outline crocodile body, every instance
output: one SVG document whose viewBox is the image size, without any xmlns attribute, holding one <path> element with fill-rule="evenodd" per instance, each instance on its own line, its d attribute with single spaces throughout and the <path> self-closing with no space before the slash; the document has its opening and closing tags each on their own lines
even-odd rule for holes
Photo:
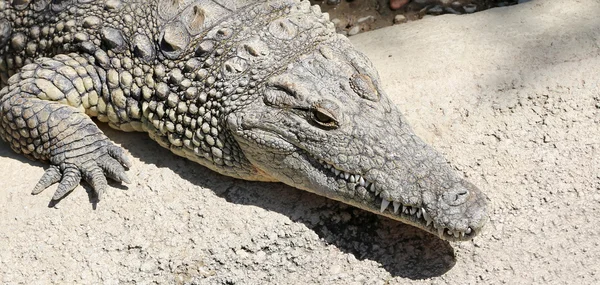
<svg viewBox="0 0 600 285">
<path fill-rule="evenodd" d="M 469 240 L 479 232 L 485 221 L 486 197 L 480 190 L 457 175 L 445 159 L 415 135 L 381 88 L 378 76 L 368 59 L 354 48 L 345 37 L 337 34 L 327 16 L 306 1 L 176 0 L 128 1 L 112 0 L 13 0 L 0 3 L 0 136 L 13 150 L 30 158 L 48 162 L 50 166 L 32 191 L 35 195 L 55 183 L 60 183 L 52 199 L 61 199 L 83 180 L 89 183 L 100 198 L 107 187 L 107 178 L 128 183 L 126 171 L 130 164 L 123 150 L 112 143 L 93 122 L 91 116 L 119 130 L 146 132 L 163 147 L 222 174 L 242 179 L 260 181 L 278 181 L 416 226 L 450 240 Z"/>
</svg>

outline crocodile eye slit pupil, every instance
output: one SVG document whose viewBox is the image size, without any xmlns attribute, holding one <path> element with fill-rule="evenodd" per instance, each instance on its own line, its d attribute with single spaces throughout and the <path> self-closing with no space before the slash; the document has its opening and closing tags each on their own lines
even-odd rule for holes
<svg viewBox="0 0 600 285">
<path fill-rule="evenodd" d="M 337 122 L 333 117 L 322 111 L 318 109 L 314 109 L 313 108 L 311 117 L 314 122 L 321 127 L 328 129 L 337 128 Z"/>
<path fill-rule="evenodd" d="M 319 123 L 328 124 L 332 122 L 332 119 L 328 116 L 324 114 L 317 110 L 315 110 L 314 113 L 315 118 Z"/>
</svg>

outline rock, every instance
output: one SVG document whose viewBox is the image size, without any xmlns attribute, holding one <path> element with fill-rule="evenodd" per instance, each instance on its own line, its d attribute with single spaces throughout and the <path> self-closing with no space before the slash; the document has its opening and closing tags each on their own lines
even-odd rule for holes
<svg viewBox="0 0 600 285">
<path fill-rule="evenodd" d="M 394 24 L 398 24 L 405 23 L 408 21 L 406 17 L 404 15 L 400 14 L 399 14 L 394 17 Z"/>
<path fill-rule="evenodd" d="M 355 35 L 359 33 L 361 29 L 361 27 L 357 25 L 357 26 L 352 27 L 348 32 L 348 36 L 350 36 Z"/>
</svg>

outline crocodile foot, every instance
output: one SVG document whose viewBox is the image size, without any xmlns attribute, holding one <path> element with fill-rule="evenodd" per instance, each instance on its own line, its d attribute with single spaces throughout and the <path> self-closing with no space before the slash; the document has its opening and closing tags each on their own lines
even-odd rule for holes
<svg viewBox="0 0 600 285">
<path fill-rule="evenodd" d="M 94 148 L 90 151 L 82 151 L 82 149 L 74 149 L 63 153 L 60 157 L 65 158 L 59 163 L 54 162 L 46 171 L 32 191 L 32 195 L 36 195 L 56 183 L 60 183 L 52 198 L 53 201 L 59 200 L 74 189 L 80 182 L 82 178 L 92 187 L 98 201 L 100 200 L 107 186 L 107 177 L 118 182 L 130 183 L 129 179 L 125 171 L 132 165 L 122 148 L 116 146 L 107 140 L 86 147 L 87 149 Z"/>
</svg>

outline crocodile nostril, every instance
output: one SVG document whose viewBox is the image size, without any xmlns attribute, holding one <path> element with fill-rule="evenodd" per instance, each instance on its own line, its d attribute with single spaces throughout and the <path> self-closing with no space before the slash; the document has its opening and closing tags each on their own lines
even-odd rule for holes
<svg viewBox="0 0 600 285">
<path fill-rule="evenodd" d="M 464 203 L 468 200 L 469 192 L 468 190 L 464 188 L 459 186 L 457 190 L 457 188 L 449 190 L 448 192 L 444 193 L 443 197 L 446 203 L 450 205 L 456 206 Z"/>
<path fill-rule="evenodd" d="M 456 194 L 455 200 L 459 200 L 460 199 L 464 196 L 468 195 L 468 190 L 464 189 L 464 190 L 457 193 Z"/>
</svg>

